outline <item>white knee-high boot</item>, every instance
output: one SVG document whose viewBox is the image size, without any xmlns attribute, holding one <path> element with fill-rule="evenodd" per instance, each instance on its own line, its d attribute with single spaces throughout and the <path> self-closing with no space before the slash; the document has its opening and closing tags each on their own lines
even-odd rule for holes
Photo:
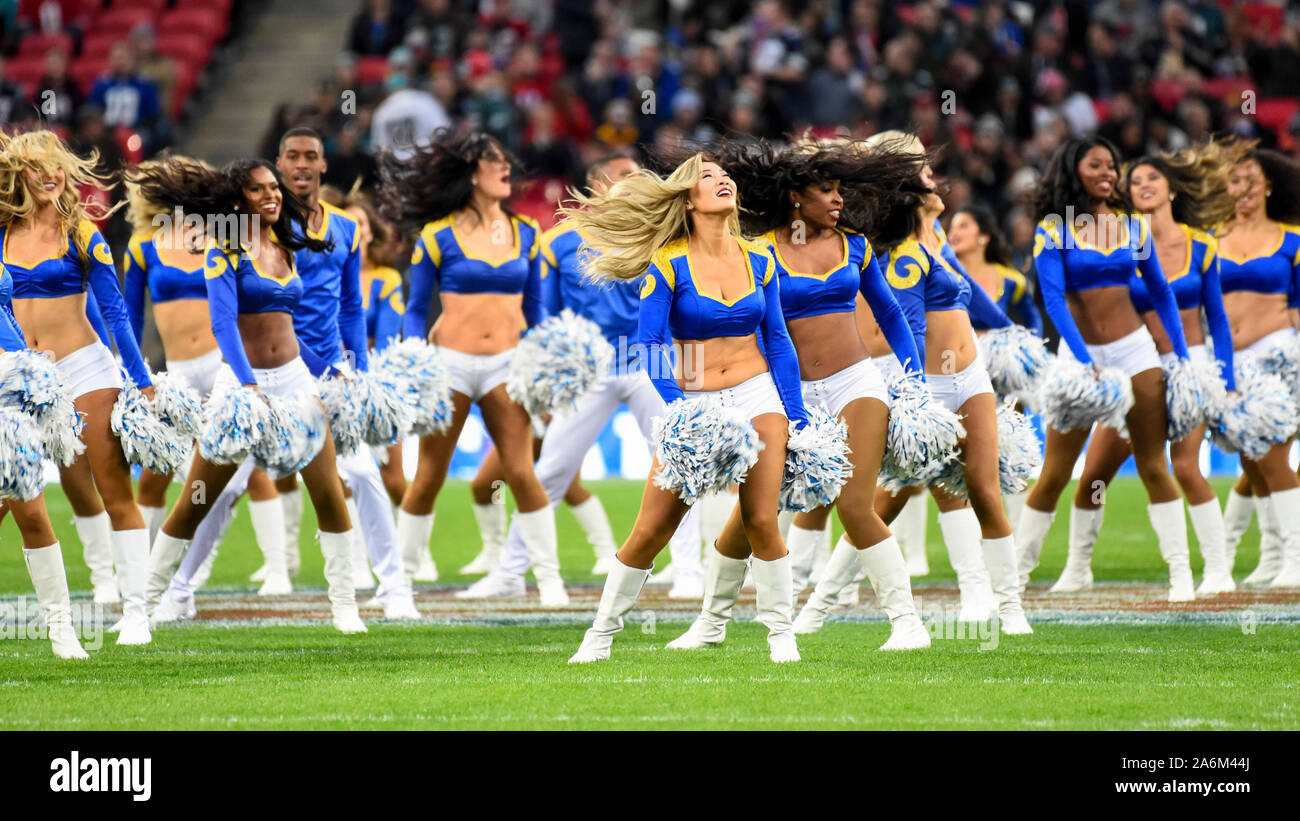
<svg viewBox="0 0 1300 821">
<path fill-rule="evenodd" d="M 248 507 L 255 536 L 264 558 L 263 580 L 257 595 L 287 595 L 292 593 L 286 550 L 286 524 L 284 506 L 279 498 L 260 501 L 249 500 Z"/>
<path fill-rule="evenodd" d="M 700 528 L 703 545 L 714 545 L 721 534 L 736 505 L 738 495 L 725 492 L 707 494 L 701 497 L 697 503 L 700 508 Z"/>
<path fill-rule="evenodd" d="M 110 520 L 106 511 L 88 517 L 74 516 L 74 525 L 83 549 L 84 560 L 90 571 L 95 603 L 104 604 L 118 603 L 121 599 L 117 580 L 114 575 L 114 564 L 112 548 Z"/>
<path fill-rule="evenodd" d="M 829 518 L 820 533 L 820 538 L 815 548 L 811 575 L 808 580 L 808 585 L 815 586 L 823 573 L 830 557 L 832 546 L 831 542 L 832 524 Z M 798 589 L 796 596 L 803 591 Z"/>
<path fill-rule="evenodd" d="M 118 633 L 117 643 L 121 645 L 142 645 L 152 642 L 147 602 L 150 548 L 147 529 L 139 529 L 112 531 L 111 540 L 119 585 L 123 601 L 123 618 L 109 630 Z"/>
<path fill-rule="evenodd" d="M 1015 542 L 1013 535 L 1004 537 L 982 539 L 981 545 L 984 561 L 989 571 L 992 589 L 997 603 L 997 616 L 1004 634 L 1012 635 L 1029 634 L 1033 632 L 1023 611 L 1019 591 Z"/>
<path fill-rule="evenodd" d="M 809 586 L 814 567 L 817 551 L 823 539 L 823 531 L 803 528 L 791 522 L 786 539 L 786 543 L 790 558 L 795 595 L 797 596 Z"/>
<path fill-rule="evenodd" d="M 924 576 L 930 573 L 926 548 L 927 542 L 927 517 L 930 494 L 926 489 L 920 493 L 909 498 L 891 526 L 892 531 L 905 557 L 911 576 Z"/>
<path fill-rule="evenodd" d="M 1281 567 L 1278 573 L 1269 583 L 1269 587 L 1300 587 L 1300 487 L 1271 494 L 1273 501 L 1272 511 L 1278 529 L 1282 558 Z"/>
<path fill-rule="evenodd" d="M 757 620 L 769 628 L 768 640 L 770 657 L 773 662 L 780 663 L 801 661 L 793 626 L 793 607 L 794 603 L 793 582 L 789 554 L 768 562 L 753 556 L 751 563 L 756 589 Z"/>
<path fill-rule="evenodd" d="M 839 601 L 844 591 L 854 584 L 854 580 L 861 568 L 860 558 L 861 552 L 842 535 L 834 549 L 820 579 L 809 598 L 795 620 L 793 627 L 795 634 L 807 634 L 816 632 L 822 628 L 828 615 Z"/>
<path fill-rule="evenodd" d="M 1242 582 L 1248 585 L 1262 585 L 1270 583 L 1280 572 L 1282 567 L 1282 541 L 1275 510 L 1274 493 L 1267 496 L 1255 497 L 1261 535 L 1259 550 L 1259 560 L 1255 569 Z"/>
<path fill-rule="evenodd" d="M 139 505 L 139 509 L 144 517 L 149 534 L 150 544 L 153 544 L 164 520 L 166 516 L 166 508 L 153 506 Z"/>
<path fill-rule="evenodd" d="M 173 537 L 161 531 L 154 540 L 149 556 L 149 572 L 146 590 L 146 603 L 147 611 L 152 622 L 154 613 L 178 568 L 192 544 L 192 540 Z"/>
<path fill-rule="evenodd" d="M 1195 599 L 1194 583 L 1191 571 L 1185 514 L 1183 510 L 1183 500 L 1179 498 L 1172 501 L 1148 505 L 1148 516 L 1156 533 L 1160 551 L 1169 567 L 1170 575 L 1170 589 L 1168 600 L 1172 602 L 1190 601 Z"/>
<path fill-rule="evenodd" d="M 554 511 L 549 505 L 530 512 L 515 511 L 515 519 L 526 548 L 533 573 L 537 582 L 542 606 L 549 607 L 559 607 L 568 605 L 570 601 L 560 573 Z"/>
<path fill-rule="evenodd" d="M 939 513 L 938 519 L 952 567 L 956 573 L 960 596 L 960 609 L 958 620 L 968 622 L 979 622 L 986 621 L 994 616 L 996 607 L 988 571 L 985 565 L 980 545 L 981 529 L 977 516 L 970 507 Z"/>
<path fill-rule="evenodd" d="M 1018 582 L 1022 591 L 1026 587 L 1031 573 L 1037 567 L 1044 543 L 1055 516 L 1055 511 L 1045 512 L 1030 508 L 1026 504 L 1021 513 L 1018 521 L 1013 520 L 1018 559 L 1019 577 Z"/>
<path fill-rule="evenodd" d="M 328 594 L 335 628 L 344 633 L 360 633 L 368 631 L 359 615 L 353 584 L 352 561 L 352 531 L 336 533 L 320 531 L 319 535 L 321 550 L 324 561 L 324 573 L 328 587 Z"/>
<path fill-rule="evenodd" d="M 1069 550 L 1066 564 L 1061 576 L 1048 592 L 1054 593 L 1083 591 L 1091 587 L 1093 580 L 1091 565 L 1092 554 L 1104 519 L 1104 504 L 1094 510 L 1072 506 L 1070 511 L 1069 528 Z"/>
<path fill-rule="evenodd" d="M 46 627 L 55 657 L 67 659 L 87 659 L 88 655 L 80 644 L 72 622 L 70 598 L 60 544 L 56 542 L 46 547 L 23 550 L 24 559 L 40 605 L 44 611 Z"/>
<path fill-rule="evenodd" d="M 864 567 L 879 604 L 891 620 L 891 636 L 879 649 L 885 650 L 927 649 L 931 643 L 930 637 L 915 607 L 907 565 L 896 539 L 890 537 L 859 552 L 859 562 Z"/>
<path fill-rule="evenodd" d="M 724 556 L 711 546 L 706 573 L 706 581 L 701 613 L 684 634 L 666 645 L 670 649 L 697 649 L 722 643 L 725 639 L 726 629 L 750 564 L 750 559 L 736 559 Z"/>
<path fill-rule="evenodd" d="M 291 491 L 279 493 L 279 498 L 282 508 L 285 532 L 285 552 L 287 572 L 290 578 L 296 577 L 299 571 L 301 562 L 300 543 L 300 535 L 303 507 L 302 491 L 297 488 Z"/>
<path fill-rule="evenodd" d="M 396 527 L 399 548 L 401 552 L 404 569 L 408 577 L 414 581 L 436 581 L 438 577 L 437 569 L 431 557 L 429 543 L 434 522 L 434 514 L 422 515 L 411 514 L 399 508 Z"/>
<path fill-rule="evenodd" d="M 498 561 L 506 536 L 508 522 L 506 504 L 491 502 L 487 504 L 473 503 L 472 508 L 479 531 L 482 544 L 479 554 L 458 572 L 462 575 L 474 575 L 485 574 L 491 571 Z M 588 501 L 598 501 L 594 495 Z"/>
<path fill-rule="evenodd" d="M 364 532 L 360 526 L 361 519 L 354 497 L 346 498 L 346 504 L 353 527 L 351 531 L 353 538 L 352 548 L 353 552 L 352 567 L 355 591 L 369 590 L 376 587 L 376 580 L 371 572 Z"/>
<path fill-rule="evenodd" d="M 682 600 L 701 600 L 705 594 L 706 573 L 702 559 L 699 531 L 699 512 L 696 506 L 692 506 L 682 519 L 670 540 L 668 546 L 671 558 L 672 585 L 668 593 L 669 599 Z"/>
<path fill-rule="evenodd" d="M 1234 488 L 1229 491 L 1223 510 L 1224 539 L 1229 575 L 1234 571 L 1237 549 L 1255 514 L 1256 508 L 1254 496 L 1245 496 L 1239 493 Z"/>
<path fill-rule="evenodd" d="M 587 540 L 593 550 L 596 560 L 592 571 L 593 575 L 603 575 L 607 573 L 617 549 L 612 530 L 606 511 L 599 497 L 593 494 L 585 501 L 569 508 L 582 529 Z"/>
<path fill-rule="evenodd" d="M 1189 505 L 1188 511 L 1200 546 L 1204 562 L 1203 580 L 1196 593 L 1202 596 L 1235 591 L 1235 585 L 1226 549 L 1225 522 L 1217 498 L 1198 505 Z"/>
<path fill-rule="evenodd" d="M 1014 526 L 1019 522 L 1027 503 L 1028 489 L 1017 493 L 1005 494 L 1003 499 L 1009 522 Z"/>
<path fill-rule="evenodd" d="M 569 663 L 587 663 L 608 659 L 614 634 L 623 629 L 623 616 L 632 609 L 650 574 L 650 570 L 627 567 L 616 556 L 609 570 L 592 627 L 587 630 L 579 650 L 569 659 Z"/>
</svg>

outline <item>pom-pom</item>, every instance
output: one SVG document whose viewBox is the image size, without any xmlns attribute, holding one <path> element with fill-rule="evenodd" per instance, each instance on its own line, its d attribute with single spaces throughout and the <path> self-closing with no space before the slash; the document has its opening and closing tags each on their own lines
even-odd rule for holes
<svg viewBox="0 0 1300 821">
<path fill-rule="evenodd" d="M 1041 467 L 1043 460 L 1043 449 L 1033 424 L 1026 415 L 1016 410 L 1014 397 L 1000 405 L 997 411 L 997 424 L 1000 492 L 1005 495 L 1022 492 Z M 957 459 L 947 465 L 935 483 L 954 496 L 965 499 L 969 496 L 965 479 L 964 464 Z"/>
<path fill-rule="evenodd" d="M 36 426 L 30 415 L 14 408 L 0 408 L 0 498 L 29 501 L 37 497 L 43 490 L 45 484 L 43 462 L 44 452 Z"/>
<path fill-rule="evenodd" d="M 154 393 L 152 404 L 154 414 L 165 423 L 176 430 L 179 435 L 188 439 L 197 439 L 202 430 L 203 412 L 203 404 L 199 395 L 186 381 L 175 375 L 165 371 L 154 374 L 152 378 Z"/>
<path fill-rule="evenodd" d="M 1172 442 L 1180 441 L 1198 427 L 1214 417 L 1222 407 L 1226 397 L 1226 384 L 1221 376 L 1216 362 L 1207 360 L 1176 359 L 1165 367 L 1165 390 L 1167 410 L 1167 439 Z"/>
<path fill-rule="evenodd" d="M 1212 437 L 1216 445 L 1228 453 L 1239 453 L 1252 460 L 1262 459 L 1273 446 L 1287 441 L 1295 433 L 1300 421 L 1296 404 L 1287 385 L 1277 375 L 1245 367 L 1237 375 L 1237 392 L 1228 397 L 1217 414 Z"/>
<path fill-rule="evenodd" d="M 1278 377 L 1295 398 L 1300 398 L 1300 337 L 1293 335 L 1283 341 L 1275 343 L 1257 355 L 1246 354 L 1242 358 L 1249 362 L 1247 369 L 1252 368 L 1260 372 L 1274 375 Z"/>
<path fill-rule="evenodd" d="M 385 376 L 378 376 L 369 372 L 359 372 L 352 376 L 321 379 L 318 383 L 329 424 L 339 455 L 349 454 L 367 445 L 385 447 L 396 443 L 411 430 L 414 420 L 414 412 L 407 403 L 403 388 Z"/>
<path fill-rule="evenodd" d="M 794 422 L 790 423 L 786 460 L 779 504 L 783 510 L 803 512 L 828 505 L 835 501 L 853 470 L 847 443 L 847 425 L 820 406 L 808 407 L 809 421 L 803 428 L 796 430 Z"/>
<path fill-rule="evenodd" d="M 85 422 L 75 409 L 73 400 L 64 388 L 55 364 L 49 357 L 29 350 L 23 350 L 0 354 L 0 405 L 23 411 L 32 417 L 48 458 L 60 465 L 69 466 L 86 448 L 80 437 Z"/>
<path fill-rule="evenodd" d="M 741 411 L 710 396 L 672 402 L 663 416 L 655 420 L 652 437 L 659 468 L 653 479 L 657 487 L 675 492 L 685 503 L 692 504 L 702 495 L 722 491 L 743 480 L 757 460 L 762 444 L 751 422 Z"/>
<path fill-rule="evenodd" d="M 981 356 L 996 392 L 1000 396 L 1014 396 L 1032 392 L 1047 371 L 1051 358 L 1043 340 L 1021 325 L 1014 325 L 988 331 L 978 340 Z"/>
<path fill-rule="evenodd" d="M 273 480 L 298 472 L 312 461 L 324 446 L 327 429 L 325 412 L 317 398 L 311 395 L 290 399 L 268 394 L 265 399 L 269 411 L 261 438 L 253 444 L 250 452 L 258 466 L 265 468 Z"/>
<path fill-rule="evenodd" d="M 509 396 L 535 417 L 553 412 L 565 407 L 574 407 L 578 398 L 592 388 L 608 371 L 615 352 L 598 325 L 566 308 L 560 315 L 550 317 L 527 332 L 513 353 L 506 385 Z"/>
<path fill-rule="evenodd" d="M 242 385 L 213 393 L 206 405 L 204 429 L 199 439 L 199 452 L 206 461 L 215 464 L 237 464 L 243 462 L 265 434 L 265 428 L 270 419 L 270 407 L 252 388 Z"/>
<path fill-rule="evenodd" d="M 1041 385 L 1038 397 L 1041 414 L 1052 427 L 1063 433 L 1077 429 L 1089 429 L 1095 424 L 1102 424 L 1120 430 L 1124 430 L 1126 417 L 1134 402 L 1131 381 L 1123 371 L 1112 367 L 1102 369 L 1099 374 L 1090 367 L 1071 358 L 1059 356 Z"/>
<path fill-rule="evenodd" d="M 412 413 L 410 432 L 420 436 L 442 433 L 450 427 L 454 411 L 449 376 L 446 370 L 437 360 L 436 348 L 419 338 L 407 338 L 389 345 L 373 358 L 370 371 L 378 381 L 385 383 L 401 397 Z"/>
<path fill-rule="evenodd" d="M 156 415 L 150 401 L 129 378 L 120 392 L 110 414 L 110 427 L 119 439 L 124 455 L 129 463 L 161 475 L 169 475 L 183 465 L 189 453 L 191 439 L 163 421 Z"/>
<path fill-rule="evenodd" d="M 927 485 L 941 475 L 947 466 L 957 458 L 957 446 L 966 433 L 958 415 L 934 399 L 928 387 L 916 375 L 900 372 L 890 378 L 888 383 L 891 399 L 887 441 L 878 482 L 881 487 L 891 492 L 913 485 Z"/>
</svg>

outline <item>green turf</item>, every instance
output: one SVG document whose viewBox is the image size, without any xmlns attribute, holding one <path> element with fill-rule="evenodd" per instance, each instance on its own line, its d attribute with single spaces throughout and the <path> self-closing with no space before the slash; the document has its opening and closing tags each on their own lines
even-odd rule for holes
<svg viewBox="0 0 1300 821">
<path fill-rule="evenodd" d="M 661 648 L 685 626 L 666 622 L 652 635 L 633 622 L 617 639 L 611 662 L 577 667 L 564 663 L 581 640 L 582 626 L 448 626 L 374 623 L 366 636 L 341 636 L 328 627 L 186 625 L 157 630 L 154 645 L 138 649 L 105 644 L 87 663 L 58 662 L 43 641 L 0 640 L 0 729 L 176 728 L 648 729 L 659 728 L 1135 729 L 1300 728 L 1295 687 L 1300 678 L 1300 625 L 1264 622 L 1252 633 L 1223 624 L 1179 623 L 1146 626 L 1039 624 L 1033 637 L 1003 638 L 995 649 L 981 651 L 978 639 L 936 641 L 928 652 L 886 654 L 872 651 L 888 635 L 885 623 L 831 623 L 818 635 L 801 638 L 802 664 L 776 666 L 767 660 L 762 627 L 745 621 L 731 626 L 725 647 L 701 653 L 673 653 Z M 1132 480 L 1117 482 L 1094 563 L 1098 580 L 1161 580 L 1165 572 L 1146 519 L 1142 489 Z M 440 499 L 434 551 L 445 574 L 471 559 L 479 546 L 466 483 L 452 482 Z M 249 587 L 245 579 L 259 562 L 245 513 L 238 518 L 214 570 L 212 584 Z M 12 520 L 0 527 L 0 596 L 31 593 Z M 641 490 L 639 482 L 590 482 L 602 497 L 618 534 L 630 528 Z M 590 554 L 571 515 L 560 513 L 559 528 L 566 579 L 589 583 Z M 73 589 L 89 587 L 66 503 L 54 487 L 47 500 L 66 552 Z M 1066 501 L 1045 550 L 1038 580 L 1052 580 L 1064 563 Z M 928 537 L 933 582 L 952 579 L 932 513 Z M 302 586 L 323 586 L 319 551 L 304 537 Z M 1258 537 L 1252 527 L 1238 555 L 1239 576 L 1255 565 Z M 302 532 L 312 533 L 309 510 Z"/>
</svg>

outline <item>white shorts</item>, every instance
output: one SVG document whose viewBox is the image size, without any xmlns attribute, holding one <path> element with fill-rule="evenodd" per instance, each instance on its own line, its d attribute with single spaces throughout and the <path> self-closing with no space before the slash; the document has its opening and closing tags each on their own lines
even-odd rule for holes
<svg viewBox="0 0 1300 821">
<path fill-rule="evenodd" d="M 888 392 L 883 376 L 871 359 L 864 359 L 820 380 L 802 382 L 803 399 L 807 405 L 817 404 L 825 408 L 833 417 L 837 417 L 850 402 L 862 398 L 876 399 L 888 407 L 890 403 Z"/>
<path fill-rule="evenodd" d="M 504 384 L 507 380 L 510 363 L 514 353 L 513 349 L 495 355 L 476 355 L 463 353 L 439 346 L 434 346 L 438 356 L 438 360 L 449 372 L 451 389 L 466 396 L 473 402 L 477 402 L 498 385 Z"/>
<path fill-rule="evenodd" d="M 1161 368 L 1161 359 L 1149 330 L 1144 325 L 1127 336 L 1113 342 L 1100 345 L 1085 345 L 1088 351 L 1098 368 L 1114 367 L 1118 368 L 1131 378 L 1146 371 Z M 1063 341 L 1059 348 L 1061 355 L 1074 359 L 1073 352 Z"/>
<path fill-rule="evenodd" d="M 986 393 L 990 394 L 994 393 L 990 378 L 981 357 L 977 356 L 971 364 L 956 374 L 938 374 L 926 373 L 925 379 L 933 397 L 951 411 L 957 412 L 966 401 L 975 396 Z"/>
<path fill-rule="evenodd" d="M 872 358 L 871 361 L 875 366 L 877 370 L 886 384 L 891 380 L 903 372 L 903 367 L 895 355 L 891 353 L 887 355 Z"/>
<path fill-rule="evenodd" d="M 1265 336 L 1243 349 L 1239 350 L 1235 353 L 1256 356 L 1264 354 L 1276 346 L 1286 346 L 1294 343 L 1298 332 L 1293 328 L 1285 328 L 1269 334 Z"/>
<path fill-rule="evenodd" d="M 692 399 L 704 396 L 718 397 L 724 405 L 738 408 L 751 420 L 761 415 L 772 413 L 786 416 L 784 405 L 769 372 L 764 372 L 733 387 L 712 391 L 685 391 L 686 398 Z"/>
<path fill-rule="evenodd" d="M 124 385 L 117 360 L 111 350 L 101 342 L 96 341 L 56 361 L 55 365 L 66 388 L 74 400 L 90 392 L 105 389 L 121 389 Z"/>
<path fill-rule="evenodd" d="M 1213 359 L 1207 345 L 1203 344 L 1189 346 L 1188 351 L 1191 362 L 1209 362 Z M 1177 359 L 1177 355 L 1174 351 L 1160 355 L 1160 359 L 1162 366 L 1168 366 L 1173 364 Z"/>
<path fill-rule="evenodd" d="M 199 394 L 202 399 L 210 395 L 217 378 L 222 369 L 223 363 L 220 349 L 216 348 L 208 353 L 194 359 L 182 360 L 168 360 L 167 370 L 178 377 Z"/>
<path fill-rule="evenodd" d="M 276 368 L 252 368 L 253 373 L 259 388 L 264 394 L 296 399 L 306 396 L 319 396 L 319 390 L 315 379 L 301 357 L 296 357 L 289 362 Z M 237 387 L 241 384 L 238 378 L 230 367 L 223 363 L 214 382 L 212 389 L 213 396 Z"/>
</svg>

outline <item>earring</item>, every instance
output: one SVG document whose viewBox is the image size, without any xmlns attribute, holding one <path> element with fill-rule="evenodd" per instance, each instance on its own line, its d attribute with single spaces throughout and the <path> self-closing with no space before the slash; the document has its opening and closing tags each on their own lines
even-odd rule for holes
<svg viewBox="0 0 1300 821">
<path fill-rule="evenodd" d="M 686 205 L 686 210 L 691 211 L 689 210 L 693 210 L 693 205 L 688 202 Z"/>
<path fill-rule="evenodd" d="M 978 242 L 981 246 L 985 246 L 989 243 L 987 239 L 982 239 Z"/>
<path fill-rule="evenodd" d="M 475 179 L 471 179 L 471 184 L 472 186 L 476 186 L 477 184 L 477 180 Z"/>
<path fill-rule="evenodd" d="M 794 206 L 797 209 L 801 207 L 801 203 L 795 201 Z"/>
<path fill-rule="evenodd" d="M 1169 201 L 1171 202 L 1175 200 L 1175 195 L 1176 194 L 1172 193 L 1169 196 Z"/>
</svg>

